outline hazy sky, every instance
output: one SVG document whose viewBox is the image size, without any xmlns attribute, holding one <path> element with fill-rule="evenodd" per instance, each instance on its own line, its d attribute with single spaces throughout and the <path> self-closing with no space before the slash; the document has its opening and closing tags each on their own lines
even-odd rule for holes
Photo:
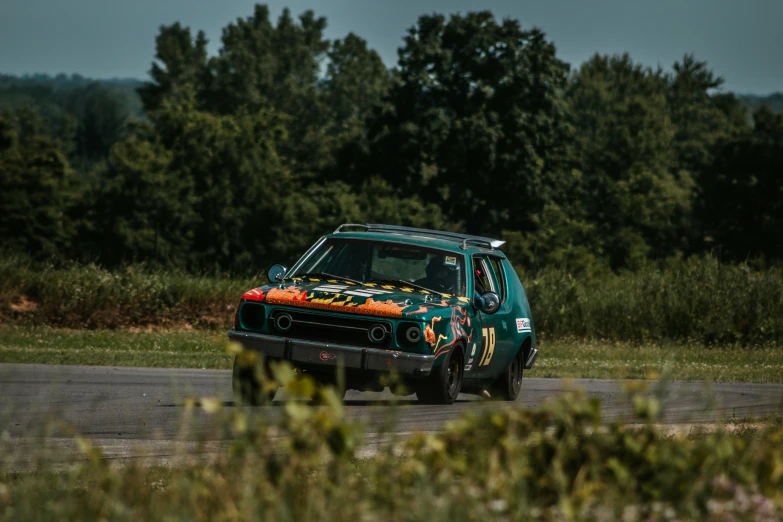
<svg viewBox="0 0 783 522">
<path fill-rule="evenodd" d="M 365 38 L 389 66 L 396 64 L 396 51 L 405 32 L 421 14 L 463 12 L 488 8 L 498 17 L 514 17 L 525 27 L 538 26 L 555 42 L 560 57 L 571 64 L 579 64 L 593 54 L 629 52 L 634 60 L 650 65 L 668 67 L 685 53 L 692 52 L 726 80 L 725 89 L 759 94 L 783 90 L 783 0 L 407 0 L 272 0 L 268 2 L 275 19 L 285 5 L 296 15 L 309 8 L 328 19 L 327 38 L 339 38 L 352 31 Z M 211 53 L 218 49 L 221 29 L 235 18 L 252 15 L 254 0 L 0 0 L 0 73 L 77 73 L 90 77 L 146 77 L 154 52 L 154 39 L 160 25 L 178 21 L 196 30 L 203 29 L 209 38 Z"/>
</svg>

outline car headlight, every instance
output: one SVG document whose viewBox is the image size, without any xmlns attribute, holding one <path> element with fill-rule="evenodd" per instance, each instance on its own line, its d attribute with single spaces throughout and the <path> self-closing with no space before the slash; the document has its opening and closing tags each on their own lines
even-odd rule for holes
<svg viewBox="0 0 783 522">
<path fill-rule="evenodd" d="M 401 322 L 397 328 L 397 340 L 400 345 L 412 346 L 417 344 L 421 341 L 422 335 L 421 325 L 411 322 Z"/>
<path fill-rule="evenodd" d="M 370 340 L 374 343 L 379 344 L 383 343 L 386 339 L 387 335 L 387 331 L 382 324 L 375 324 L 370 327 L 368 331 L 368 336 Z"/>
</svg>

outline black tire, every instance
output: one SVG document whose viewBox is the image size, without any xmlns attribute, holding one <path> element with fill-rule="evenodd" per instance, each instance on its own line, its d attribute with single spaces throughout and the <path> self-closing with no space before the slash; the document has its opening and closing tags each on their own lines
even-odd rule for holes
<svg viewBox="0 0 783 522">
<path fill-rule="evenodd" d="M 232 373 L 233 393 L 237 397 L 245 404 L 256 406 L 270 403 L 273 399 L 277 390 L 264 392 L 262 388 L 262 383 L 258 379 L 255 365 L 248 364 L 240 360 L 240 355 L 235 357 Z M 266 359 L 264 359 L 262 370 L 266 372 L 267 378 L 271 379 L 271 373 Z"/>
<path fill-rule="evenodd" d="M 319 384 L 319 388 L 316 392 L 310 403 L 315 406 L 320 406 L 326 404 L 323 399 L 321 395 L 321 387 Z M 346 391 L 344 390 L 340 391 L 336 386 L 334 389 L 339 400 L 343 402 L 345 397 Z"/>
<path fill-rule="evenodd" d="M 317 388 L 316 393 L 311 402 L 314 405 L 320 405 L 324 404 L 320 394 L 323 388 L 331 387 L 335 392 L 338 398 L 343 401 L 347 391 L 346 387 L 340 388 L 336 378 L 329 376 L 314 377 Z"/>
<path fill-rule="evenodd" d="M 508 401 L 513 401 L 517 399 L 521 390 L 524 366 L 524 356 L 525 350 L 520 349 L 515 357 L 509 364 L 505 371 L 497 378 L 490 391 L 492 397 Z"/>
<path fill-rule="evenodd" d="M 461 345 L 457 345 L 447 354 L 442 364 L 429 376 L 416 383 L 416 392 L 419 402 L 427 404 L 452 404 L 456 399 L 461 391 L 464 378 L 464 351 Z"/>
</svg>

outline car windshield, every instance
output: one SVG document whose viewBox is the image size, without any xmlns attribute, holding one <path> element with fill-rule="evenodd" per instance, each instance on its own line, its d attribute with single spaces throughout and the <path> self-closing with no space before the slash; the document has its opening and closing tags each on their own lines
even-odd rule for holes
<svg viewBox="0 0 783 522">
<path fill-rule="evenodd" d="M 459 296 L 465 296 L 465 260 L 463 255 L 443 250 L 390 242 L 335 238 L 328 238 L 322 243 L 292 272 L 287 275 L 287 279 L 306 275 L 339 278 L 364 283 L 372 282 L 402 285 L 407 284 L 422 289 Z"/>
</svg>

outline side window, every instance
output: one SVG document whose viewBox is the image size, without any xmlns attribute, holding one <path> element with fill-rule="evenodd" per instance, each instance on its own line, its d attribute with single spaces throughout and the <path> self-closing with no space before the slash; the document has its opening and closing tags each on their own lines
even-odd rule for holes
<svg viewBox="0 0 783 522">
<path fill-rule="evenodd" d="M 495 283 L 490 266 L 485 256 L 473 256 L 474 282 L 474 289 L 479 295 L 489 291 L 497 291 Z"/>
<path fill-rule="evenodd" d="M 493 256 L 488 258 L 495 275 L 497 292 L 500 297 L 501 303 L 504 303 L 506 300 L 507 288 L 505 272 L 503 266 L 502 259 Z"/>
</svg>

